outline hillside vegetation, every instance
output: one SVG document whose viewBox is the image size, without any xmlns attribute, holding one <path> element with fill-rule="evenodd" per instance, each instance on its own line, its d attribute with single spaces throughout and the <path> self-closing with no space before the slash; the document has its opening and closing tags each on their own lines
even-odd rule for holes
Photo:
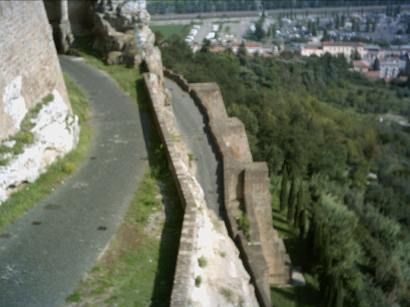
<svg viewBox="0 0 410 307">
<path fill-rule="evenodd" d="M 394 112 L 408 118 L 410 114 L 410 91 L 404 86 L 370 82 L 355 74 L 349 72 L 349 65 L 343 57 L 302 58 L 289 54 L 274 58 L 250 57 L 242 47 L 236 55 L 230 52 L 212 54 L 205 49 L 194 55 L 179 37 L 172 37 L 161 45 L 165 66 L 183 74 L 191 82 L 217 81 L 220 86 L 230 115 L 239 117 L 245 124 L 255 159 L 267 161 L 271 171 L 274 215 L 285 216 L 289 227 L 298 235 L 297 243 L 303 257 L 291 253 L 292 260 L 298 258 L 304 271 L 317 278 L 320 289 L 320 306 L 390 306 L 397 304 L 410 305 L 410 244 L 409 240 L 410 222 L 410 143 L 409 130 L 392 121 L 380 121 L 380 114 Z"/>
</svg>

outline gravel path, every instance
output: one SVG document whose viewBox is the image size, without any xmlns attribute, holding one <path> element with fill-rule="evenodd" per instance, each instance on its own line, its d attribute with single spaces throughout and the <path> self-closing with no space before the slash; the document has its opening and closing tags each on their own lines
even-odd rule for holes
<svg viewBox="0 0 410 307">
<path fill-rule="evenodd" d="M 63 57 L 61 63 L 64 71 L 74 79 L 85 91 L 90 98 L 93 116 L 92 124 L 95 131 L 94 143 L 89 157 L 80 170 L 51 195 L 18 221 L 5 230 L 11 237 L 0 238 L 0 306 L 63 306 L 66 297 L 73 291 L 85 274 L 95 263 L 119 225 L 145 171 L 147 156 L 141 121 L 136 104 L 106 75 L 77 60 Z"/>
</svg>

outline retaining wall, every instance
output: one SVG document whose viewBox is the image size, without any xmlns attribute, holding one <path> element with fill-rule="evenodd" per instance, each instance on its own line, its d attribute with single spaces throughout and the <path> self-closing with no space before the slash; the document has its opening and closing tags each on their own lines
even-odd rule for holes
<svg viewBox="0 0 410 307">
<path fill-rule="evenodd" d="M 193 278 L 194 274 L 193 269 L 194 265 L 192 261 L 196 247 L 195 245 L 196 241 L 191 238 L 195 238 L 198 230 L 196 221 L 198 212 L 193 187 L 195 184 L 192 176 L 189 176 L 186 167 L 189 163 L 188 152 L 183 143 L 175 139 L 178 134 L 172 113 L 172 108 L 169 104 L 162 89 L 161 81 L 156 74 L 150 73 L 144 73 L 144 79 L 149 96 L 151 100 L 151 106 L 153 110 L 154 120 L 160 134 L 161 138 L 167 149 L 167 153 L 168 163 L 173 174 L 176 178 L 178 193 L 185 210 L 178 255 L 174 279 L 174 284 L 171 301 L 171 306 L 190 306 L 189 297 L 189 286 L 194 282 Z M 181 152 L 186 152 L 186 154 L 181 154 Z"/>
<path fill-rule="evenodd" d="M 269 189 L 269 177 L 267 163 L 253 161 L 244 125 L 239 119 L 228 117 L 220 90 L 216 83 L 189 84 L 183 77 L 169 70 L 165 70 L 165 76 L 173 80 L 183 89 L 189 93 L 200 109 L 206 119 L 208 131 L 212 137 L 219 152 L 219 158 L 223 164 L 223 176 L 225 220 L 229 232 L 240 250 L 242 259 L 253 280 L 259 300 L 262 306 L 271 306 L 270 297 L 270 285 L 283 285 L 289 283 L 291 277 L 290 260 L 283 242 L 279 237 L 277 231 L 273 229 L 272 221 L 271 200 Z M 238 227 L 238 219 L 244 211 L 249 219 L 251 230 L 248 239 Z"/>
</svg>

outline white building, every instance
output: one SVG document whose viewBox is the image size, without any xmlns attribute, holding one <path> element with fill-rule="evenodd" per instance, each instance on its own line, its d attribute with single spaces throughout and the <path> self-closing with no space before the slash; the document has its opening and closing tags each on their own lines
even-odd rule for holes
<svg viewBox="0 0 410 307">
<path fill-rule="evenodd" d="M 317 46 L 308 45 L 301 48 L 301 56 L 312 56 L 310 55 L 322 56 L 327 53 L 334 56 L 340 55 L 344 55 L 349 61 L 352 55 L 357 51 L 361 58 L 362 58 L 366 55 L 366 51 L 365 47 L 362 43 L 350 42 L 323 42 L 321 45 Z"/>
</svg>

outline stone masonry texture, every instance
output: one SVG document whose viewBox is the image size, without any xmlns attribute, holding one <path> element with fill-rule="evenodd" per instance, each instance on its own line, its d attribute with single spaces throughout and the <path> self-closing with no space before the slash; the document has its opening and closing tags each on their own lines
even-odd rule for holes
<svg viewBox="0 0 410 307">
<path fill-rule="evenodd" d="M 0 140 L 4 139 L 16 132 L 13 124 L 13 120 L 5 111 L 5 103 L 4 98 L 6 88 L 17 78 L 21 77 L 22 83 L 21 94 L 24 99 L 27 109 L 32 108 L 56 88 L 62 96 L 65 102 L 68 103 L 68 99 L 65 86 L 52 36 L 52 31 L 47 19 L 46 12 L 42 1 L 0 1 L 0 115 Z"/>
</svg>

